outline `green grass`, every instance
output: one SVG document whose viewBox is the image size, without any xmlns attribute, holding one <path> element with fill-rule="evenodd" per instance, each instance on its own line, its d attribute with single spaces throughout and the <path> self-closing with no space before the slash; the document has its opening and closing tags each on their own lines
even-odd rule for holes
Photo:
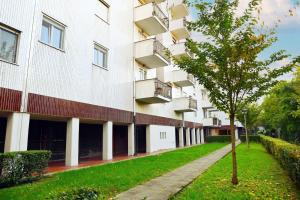
<svg viewBox="0 0 300 200">
<path fill-rule="evenodd" d="M 30 184 L 22 185 L 10 188 L 0 189 L 0 199 L 13 199 L 15 200 L 20 199 L 24 200 L 29 199 L 35 200 L 39 199 L 43 199 L 55 191 L 64 190 L 82 186 L 87 187 L 91 187 L 99 189 L 104 196 L 108 198 L 153 178 L 161 175 L 196 159 L 206 155 L 226 145 L 223 143 L 214 143 L 168 152 L 158 155 L 135 159 L 127 161 L 82 169 L 74 171 L 59 173 L 48 178 L 42 179 L 41 181 Z"/>
<path fill-rule="evenodd" d="M 176 196 L 173 199 L 185 199 L 194 200 L 207 199 L 211 200 L 215 199 L 222 200 L 226 199 L 230 200 L 241 199 L 239 200 L 256 199 L 268 199 L 272 200 L 279 199 L 287 200 L 292 199 L 300 199 L 300 195 L 299 190 L 297 191 L 296 187 L 290 179 L 287 174 L 270 154 L 268 154 L 261 144 L 251 144 L 249 149 L 243 144 L 237 148 L 238 171 L 239 183 L 237 186 L 232 186 L 231 181 L 231 154 L 227 156 L 218 162 L 189 186 Z"/>
</svg>

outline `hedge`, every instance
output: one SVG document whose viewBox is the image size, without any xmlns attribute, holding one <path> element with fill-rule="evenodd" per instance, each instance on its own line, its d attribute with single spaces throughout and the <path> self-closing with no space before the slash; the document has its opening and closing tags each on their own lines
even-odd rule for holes
<svg viewBox="0 0 300 200">
<path fill-rule="evenodd" d="M 292 180 L 299 186 L 300 186 L 300 146 L 288 143 L 288 142 L 270 137 L 266 136 L 260 136 L 261 138 L 261 142 L 265 147 L 268 152 L 274 155 L 274 156 L 279 162 L 282 166 L 289 174 Z"/>
<path fill-rule="evenodd" d="M 231 142 L 231 136 L 229 135 L 221 135 L 219 136 L 208 136 L 205 138 L 205 142 L 209 143 L 218 142 L 222 143 L 227 142 Z"/>
<path fill-rule="evenodd" d="M 49 160 L 51 156 L 51 151 L 38 150 L 40 151 L 26 151 L 18 152 L 0 153 L 0 187 L 5 187 L 29 181 L 31 181 L 36 178 L 42 177 L 48 164 Z"/>
<path fill-rule="evenodd" d="M 249 142 L 255 142 L 259 143 L 261 139 L 259 135 L 248 135 Z M 246 135 L 241 135 L 239 139 L 243 142 L 246 142 Z"/>
</svg>

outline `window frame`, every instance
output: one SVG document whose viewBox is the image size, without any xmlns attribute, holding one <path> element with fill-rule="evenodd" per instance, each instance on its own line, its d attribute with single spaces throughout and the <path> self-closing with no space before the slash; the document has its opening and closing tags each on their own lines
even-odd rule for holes
<svg viewBox="0 0 300 200">
<path fill-rule="evenodd" d="M 22 32 L 16 29 L 1 23 L 0 24 L 0 29 L 4 30 L 15 35 L 16 35 L 17 39 L 16 37 L 16 46 L 14 62 L 13 62 L 0 58 L 0 61 L 11 64 L 16 65 L 18 65 L 19 49 L 21 33 Z"/>
<path fill-rule="evenodd" d="M 41 26 L 40 30 L 40 34 L 39 41 L 44 44 L 53 48 L 64 52 L 65 51 L 65 47 L 66 29 L 67 26 L 51 17 L 45 14 L 43 14 Z M 62 47 L 56 47 L 52 44 L 53 32 L 53 27 L 61 31 L 60 46 Z M 42 35 L 43 23 L 45 22 L 50 25 L 50 33 L 49 43 L 46 42 L 42 40 Z"/>
<path fill-rule="evenodd" d="M 109 49 L 100 44 L 99 44 L 95 42 L 94 41 L 93 52 L 93 59 L 92 63 L 93 65 L 103 69 L 108 70 L 108 57 Z M 99 65 L 99 64 L 94 62 L 95 60 L 95 50 L 97 50 L 103 53 L 104 55 L 104 63 L 101 63 L 105 65 L 103 66 Z"/>
</svg>

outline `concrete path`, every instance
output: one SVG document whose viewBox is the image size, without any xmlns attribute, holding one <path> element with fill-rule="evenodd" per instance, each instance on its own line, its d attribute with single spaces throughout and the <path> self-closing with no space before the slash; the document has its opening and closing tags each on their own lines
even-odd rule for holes
<svg viewBox="0 0 300 200">
<path fill-rule="evenodd" d="M 151 180 L 143 184 L 133 188 L 118 195 L 115 199 L 122 200 L 166 200 L 181 190 L 182 188 L 190 183 L 205 171 L 211 166 L 226 155 L 231 152 L 231 144 L 213 152 L 206 156 L 194 161 L 164 175 Z M 237 142 L 237 145 L 241 143 Z"/>
</svg>

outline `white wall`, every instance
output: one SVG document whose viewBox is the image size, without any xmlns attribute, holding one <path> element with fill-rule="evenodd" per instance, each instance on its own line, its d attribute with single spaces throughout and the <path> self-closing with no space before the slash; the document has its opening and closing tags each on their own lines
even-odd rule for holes
<svg viewBox="0 0 300 200">
<path fill-rule="evenodd" d="M 149 141 L 150 147 L 148 147 L 148 152 L 152 152 L 160 150 L 176 148 L 175 133 L 175 127 L 168 126 L 150 125 L 147 128 L 149 132 L 146 134 L 149 134 L 147 140 L 148 138 L 150 139 Z M 165 139 L 161 139 L 160 137 L 160 133 L 164 133 L 162 132 L 166 133 L 166 137 Z"/>
</svg>

